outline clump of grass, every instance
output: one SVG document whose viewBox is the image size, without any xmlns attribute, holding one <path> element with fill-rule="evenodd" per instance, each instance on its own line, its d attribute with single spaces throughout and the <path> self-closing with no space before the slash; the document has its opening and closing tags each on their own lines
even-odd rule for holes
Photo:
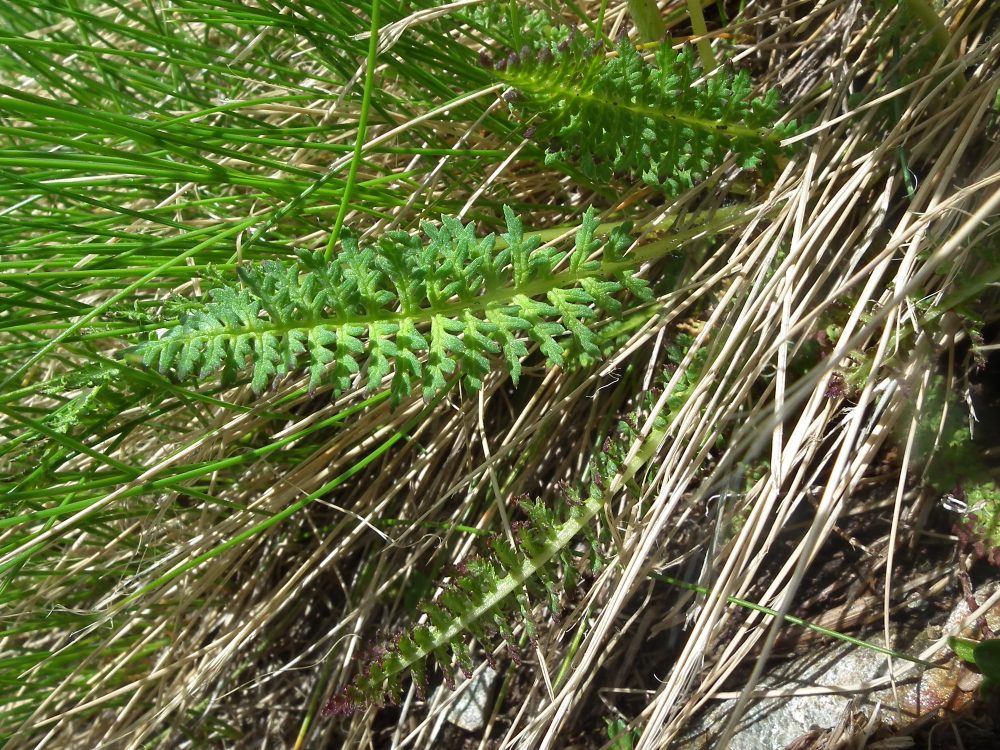
<svg viewBox="0 0 1000 750">
<path fill-rule="evenodd" d="M 897 521 L 922 509 L 912 498 L 914 449 L 939 356 L 964 336 L 940 324 L 944 311 L 967 314 L 964 277 L 994 273 L 975 250 L 992 242 L 998 150 L 987 140 L 1000 51 L 987 34 L 992 11 L 953 1 L 936 10 L 932 54 L 904 84 L 890 74 L 898 17 L 851 15 L 843 5 L 800 11 L 783 2 L 707 20 L 721 76 L 746 67 L 754 94 L 793 92 L 787 118 L 809 123 L 770 177 L 741 171 L 729 156 L 711 167 L 711 190 L 683 182 L 665 198 L 624 169 L 614 191 L 546 158 L 479 52 L 523 45 L 514 23 L 492 23 L 440 4 L 313 0 L 305 4 L 191 3 L 42 6 L 0 10 L 0 32 L 9 54 L 0 59 L 0 505 L 0 685 L 0 732 L 9 747 L 213 746 L 248 744 L 432 746 L 446 707 L 404 692 L 391 722 L 373 710 L 336 721 L 319 717 L 334 688 L 350 683 L 367 639 L 421 619 L 418 600 L 437 597 L 485 532 L 513 541 L 526 519 L 513 499 L 527 493 L 549 503 L 567 486 L 591 480 L 589 466 L 621 419 L 644 404 L 634 450 L 657 428 L 656 452 L 595 509 L 592 534 L 605 565 L 558 606 L 532 593 L 523 622 L 510 630 L 526 664 L 504 669 L 503 689 L 480 741 L 557 746 L 587 731 L 606 737 L 605 712 L 588 710 L 600 696 L 614 696 L 616 741 L 645 749 L 666 746 L 761 643 L 755 672 L 741 678 L 745 706 L 783 617 L 814 584 L 811 571 L 833 529 L 864 503 L 857 490 L 895 442 L 893 524 L 886 527 L 886 610 L 894 604 L 895 550 L 926 540 Z M 364 377 L 266 379 L 261 383 L 177 380 L 113 355 L 136 342 L 157 340 L 215 290 L 238 285 L 237 268 L 289 268 L 302 253 L 327 262 L 350 235 L 369 248 L 442 215 L 457 216 L 479 236 L 501 229 L 508 204 L 561 275 L 574 258 L 557 254 L 591 206 L 598 240 L 628 221 L 634 226 L 628 273 L 649 283 L 650 297 L 618 310 L 576 300 L 595 347 L 559 361 L 528 336 L 512 366 L 480 368 L 475 385 L 445 378 L 422 399 L 407 388 L 367 391 Z M 617 9 L 587 4 L 567 18 L 596 40 L 629 31 Z M 676 560 L 694 560 L 701 600 L 651 587 L 649 573 L 678 575 Z M 865 371 L 849 394 L 830 387 L 832 373 L 855 367 Z M 679 649 L 667 655 L 652 622 L 671 628 Z M 603 262 L 602 242 L 580 250 L 580 264 Z M 755 602 L 762 610 L 732 609 L 735 600 Z M 929 29 L 903 30 L 919 43 Z"/>
</svg>

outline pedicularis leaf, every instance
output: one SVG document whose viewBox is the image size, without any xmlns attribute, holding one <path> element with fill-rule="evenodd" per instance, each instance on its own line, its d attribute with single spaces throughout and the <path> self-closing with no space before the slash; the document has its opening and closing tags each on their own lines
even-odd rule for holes
<svg viewBox="0 0 1000 750">
<path fill-rule="evenodd" d="M 780 141 L 797 130 L 794 122 L 776 125 L 779 116 L 777 91 L 772 89 L 762 97 L 753 98 L 751 80 L 747 71 L 730 72 L 722 68 L 704 80 L 692 49 L 676 52 L 663 45 L 648 61 L 627 41 L 621 42 L 610 56 L 599 42 L 595 45 L 578 34 L 559 44 L 546 44 L 533 51 L 530 46 L 497 61 L 493 74 L 512 88 L 504 96 L 530 123 L 534 140 L 547 145 L 546 164 L 574 164 L 591 183 L 604 184 L 623 174 L 634 176 L 672 196 L 679 194 L 705 178 L 732 152 L 739 167 L 770 172 L 782 150 Z"/>
<path fill-rule="evenodd" d="M 515 544 L 501 537 L 494 537 L 482 555 L 466 562 L 447 589 L 435 600 L 421 607 L 428 620 L 373 648 L 352 681 L 333 695 L 323 710 L 326 715 L 346 715 L 363 708 L 398 702 L 409 676 L 422 693 L 430 666 L 438 665 L 448 686 L 454 686 L 451 674 L 455 665 L 470 677 L 473 665 L 469 643 L 470 635 L 486 647 L 484 657 L 492 664 L 492 644 L 498 640 L 505 642 L 515 660 L 519 659 L 514 630 L 520 625 L 531 640 L 536 640 L 531 600 L 545 599 L 554 618 L 561 610 L 560 593 L 574 586 L 580 565 L 574 550 L 582 536 L 589 544 L 593 567 L 600 567 L 591 520 L 607 504 L 611 482 L 617 473 L 629 481 L 652 457 L 666 434 L 667 419 L 660 416 L 636 456 L 626 463 L 630 448 L 640 436 L 627 422 L 620 425 L 619 435 L 612 437 L 591 464 L 591 480 L 583 492 L 567 488 L 556 509 L 539 500 L 521 499 L 521 507 L 527 519 L 515 525 Z"/>
<path fill-rule="evenodd" d="M 224 383 L 232 383 L 240 371 L 252 367 L 251 386 L 258 394 L 277 378 L 305 366 L 312 389 L 329 380 L 338 394 L 351 386 L 363 366 L 367 368 L 367 385 L 372 390 L 390 373 L 392 396 L 398 403 L 419 383 L 428 399 L 457 371 L 468 386 L 478 390 L 494 356 L 502 356 L 516 384 L 521 371 L 520 358 L 528 354 L 527 341 L 533 341 L 551 364 L 562 365 L 565 344 L 592 355 L 599 351 L 591 325 L 600 312 L 618 314 L 623 303 L 612 296 L 625 289 L 635 298 L 649 299 L 649 288 L 623 260 L 630 241 L 626 229 L 615 229 L 603 244 L 601 261 L 589 258 L 603 243 L 594 237 L 598 222 L 592 210 L 587 210 L 571 251 L 542 247 L 539 237 L 526 235 L 518 217 L 506 206 L 502 248 L 493 234 L 478 238 L 472 226 L 446 216 L 439 225 L 422 223 L 423 237 L 395 231 L 363 248 L 354 237 L 345 236 L 341 251 L 326 261 L 321 253 L 300 252 L 298 262 L 268 262 L 239 269 L 240 284 L 211 289 L 209 300 L 197 306 L 162 336 L 126 350 L 125 354 L 164 374 L 205 379 L 221 371 Z"/>
</svg>

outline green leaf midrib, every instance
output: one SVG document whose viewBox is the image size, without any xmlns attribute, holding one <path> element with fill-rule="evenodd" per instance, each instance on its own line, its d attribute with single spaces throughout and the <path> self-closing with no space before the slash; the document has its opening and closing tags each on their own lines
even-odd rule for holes
<svg viewBox="0 0 1000 750">
<path fill-rule="evenodd" d="M 587 278 L 608 277 L 617 272 L 635 268 L 635 263 L 625 261 L 605 264 L 591 272 L 558 274 L 542 279 L 537 279 L 518 287 L 504 287 L 497 291 L 485 294 L 467 302 L 456 302 L 448 305 L 422 307 L 412 312 L 387 310 L 383 313 L 353 316 L 317 317 L 300 317 L 290 321 L 259 318 L 260 326 L 240 327 L 228 325 L 221 331 L 209 331 L 185 330 L 184 335 L 174 335 L 170 338 L 176 342 L 214 339 L 221 335 L 234 337 L 247 334 L 279 333 L 283 335 L 298 330 L 309 331 L 323 326 L 336 328 L 353 325 L 364 327 L 385 323 L 410 321 L 416 324 L 429 323 L 436 318 L 458 319 L 462 314 L 469 312 L 483 312 L 508 306 L 514 307 L 512 300 L 520 295 L 533 300 L 553 290 L 564 290 Z"/>
<path fill-rule="evenodd" d="M 549 102 L 562 98 L 569 98 L 580 102 L 618 110 L 639 117 L 647 117 L 671 125 L 679 123 L 710 133 L 723 133 L 732 137 L 750 138 L 779 144 L 782 138 L 769 129 L 748 127 L 722 120 L 714 120 L 701 117 L 684 110 L 651 107 L 638 103 L 632 103 L 621 100 L 599 97 L 588 88 L 577 88 L 566 85 L 563 79 L 544 78 L 545 89 L 539 87 L 539 79 L 529 75 L 497 74 L 499 78 L 515 88 L 526 91 L 530 96 L 541 102 Z"/>
<path fill-rule="evenodd" d="M 292 320 L 259 319 L 261 326 L 241 328 L 227 324 L 222 328 L 205 332 L 178 327 L 172 328 L 171 339 L 177 343 L 212 340 L 221 336 L 232 338 L 248 334 L 261 335 L 269 332 L 283 336 L 295 330 L 307 332 L 322 327 L 338 328 L 350 325 L 365 327 L 375 324 L 400 322 L 408 320 L 416 324 L 428 324 L 437 317 L 457 319 L 464 313 L 484 312 L 490 309 L 497 309 L 520 295 L 530 298 L 536 298 L 554 290 L 570 288 L 587 278 L 606 278 L 622 272 L 634 272 L 642 263 L 652 261 L 677 250 L 687 239 L 707 233 L 721 232 L 750 220 L 737 206 L 719 210 L 714 220 L 687 230 L 677 232 L 670 237 L 634 251 L 626 259 L 619 261 L 602 261 L 598 267 L 582 272 L 566 272 L 534 280 L 520 287 L 503 287 L 470 300 L 461 300 L 447 305 L 423 307 L 413 312 L 387 310 L 377 315 L 367 315 L 299 318 Z M 618 226 L 614 223 L 603 226 Z"/>
</svg>

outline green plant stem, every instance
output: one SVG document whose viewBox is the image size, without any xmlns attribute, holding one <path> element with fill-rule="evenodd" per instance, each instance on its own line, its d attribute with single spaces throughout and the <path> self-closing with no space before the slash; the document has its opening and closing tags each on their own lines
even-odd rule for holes
<svg viewBox="0 0 1000 750">
<path fill-rule="evenodd" d="M 367 124 L 370 108 L 375 75 L 381 0 L 373 0 L 371 12 L 369 44 L 361 107 L 353 156 L 350 166 L 347 179 L 341 198 L 341 204 L 326 249 L 326 259 L 330 258 L 340 235 L 350 202 L 352 191 L 362 157 L 362 153 L 367 131 Z"/>
<path fill-rule="evenodd" d="M 130 297 L 148 282 L 157 277 L 165 270 L 181 264 L 188 258 L 196 255 L 204 249 L 222 241 L 243 231 L 254 223 L 254 219 L 246 219 L 230 227 L 168 260 L 147 273 L 83 315 L 61 333 L 44 344 L 37 352 L 0 382 L 0 393 L 11 383 L 14 382 L 58 345 L 92 320 L 110 309 L 117 303 Z"/>
<path fill-rule="evenodd" d="M 311 731 L 320 712 L 321 703 L 333 671 L 337 663 L 333 658 L 327 658 L 322 665 L 319 677 L 314 687 L 304 716 L 299 728 L 292 750 L 302 750 L 310 738 Z"/>
<path fill-rule="evenodd" d="M 309 435 L 341 424 L 351 416 L 373 406 L 389 397 L 388 391 L 377 394 L 302 430 L 260 447 L 216 461 L 186 468 L 179 467 L 177 472 L 160 477 L 126 491 L 121 495 L 121 499 L 135 497 L 151 491 L 167 490 L 191 493 L 194 489 L 179 483 L 200 479 L 231 467 L 251 462 L 276 452 Z M 0 530 L 24 524 L 35 523 L 41 520 L 49 520 L 85 510 L 100 498 L 87 498 L 82 500 L 61 503 L 58 507 L 39 509 L 26 514 L 10 515 L 0 518 Z M 128 476 L 115 476 L 105 479 L 74 483 L 73 488 L 79 492 L 111 486 L 128 480 Z M 20 492 L 7 498 L 21 502 L 40 499 L 51 496 L 55 488 L 48 487 L 42 490 Z M 0 573 L 5 572 L 11 561 L 0 561 Z"/>
<path fill-rule="evenodd" d="M 780 617 L 786 621 L 813 631 L 872 651 L 920 665 L 926 668 L 939 668 L 939 665 L 852 637 L 788 614 L 782 614 L 775 610 L 753 602 L 732 596 L 726 596 L 726 602 L 774 617 Z M 708 588 L 680 580 L 666 575 L 651 573 L 650 578 L 681 588 L 708 596 L 712 592 Z"/>
<path fill-rule="evenodd" d="M 708 30 L 700 0 L 687 0 L 688 11 L 693 32 L 697 38 L 696 45 L 704 71 L 708 73 L 716 68 L 717 64 L 708 35 Z"/>
<path fill-rule="evenodd" d="M 553 681 L 553 686 L 556 687 L 560 686 L 570 673 L 572 666 L 573 660 L 581 645 L 585 634 L 588 629 L 587 625 L 590 621 L 590 616 L 593 608 L 591 604 L 580 619 L 576 631 L 565 656 L 556 677 Z"/>
<path fill-rule="evenodd" d="M 951 38 L 948 30 L 931 4 L 925 0 L 903 0 L 900 12 L 907 13 L 919 19 L 924 26 L 930 33 L 938 53 L 944 52 L 949 46 Z"/>
<path fill-rule="evenodd" d="M 666 28 L 656 0 L 628 0 L 628 8 L 638 33 L 641 42 L 654 42 L 661 41 L 666 33 Z"/>
<path fill-rule="evenodd" d="M 114 605 L 109 612 L 122 610 L 151 592 L 227 550 L 241 544 L 245 541 L 286 520 L 310 504 L 343 484 L 386 453 L 397 443 L 403 440 L 429 416 L 450 390 L 446 388 L 440 391 L 420 412 L 368 454 L 332 480 L 306 496 L 252 527 L 233 536 L 210 550 L 180 564 Z"/>
</svg>

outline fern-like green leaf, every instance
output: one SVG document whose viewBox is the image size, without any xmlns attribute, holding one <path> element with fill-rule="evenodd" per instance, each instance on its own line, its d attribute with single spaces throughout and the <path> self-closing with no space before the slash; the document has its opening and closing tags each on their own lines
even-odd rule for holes
<svg viewBox="0 0 1000 750">
<path fill-rule="evenodd" d="M 472 661 L 467 637 L 471 635 L 484 644 L 491 644 L 499 632 L 516 660 L 514 626 L 520 623 L 530 640 L 536 638 L 528 592 L 542 593 L 556 617 L 560 609 L 559 593 L 573 583 L 578 564 L 572 553 L 574 540 L 583 534 L 596 547 L 590 522 L 607 502 L 606 493 L 614 476 L 620 472 L 626 483 L 651 459 L 665 435 L 667 419 L 659 419 L 655 428 L 630 463 L 623 462 L 639 434 L 628 423 L 622 423 L 623 436 L 611 441 L 592 464 L 592 478 L 585 500 L 578 492 L 566 491 L 561 510 L 554 510 L 543 501 L 522 499 L 521 506 L 528 520 L 516 525 L 516 545 L 494 536 L 485 554 L 466 563 L 462 574 L 436 600 L 421 607 L 429 620 L 377 649 L 374 657 L 349 684 L 330 699 L 323 712 L 329 715 L 347 714 L 366 706 L 378 706 L 399 700 L 404 678 L 409 674 L 421 690 L 426 683 L 428 665 L 433 659 L 442 669 L 446 684 L 451 685 L 452 664 L 471 677 Z M 486 650 L 487 659 L 492 661 L 491 650 Z"/>
<path fill-rule="evenodd" d="M 421 607 L 428 617 L 428 623 L 417 627 L 379 651 L 380 657 L 357 675 L 354 681 L 331 699 L 324 710 L 328 714 L 350 713 L 360 707 L 398 700 L 404 676 L 411 675 L 421 689 L 426 681 L 427 661 L 432 658 L 443 667 L 446 682 L 450 682 L 450 667 L 453 662 L 467 675 L 471 675 L 472 662 L 466 637 L 469 633 L 487 644 L 498 631 L 512 648 L 514 637 L 511 623 L 516 619 L 530 629 L 531 619 L 525 590 L 541 581 L 553 580 L 561 567 L 573 567 L 573 561 L 568 553 L 570 543 L 601 507 L 602 494 L 594 484 L 586 503 L 571 506 L 568 519 L 559 519 L 541 503 L 523 505 L 532 519 L 532 524 L 518 528 L 518 546 L 512 546 L 504 539 L 494 538 L 487 556 L 468 562 L 465 573 L 434 602 Z"/>
<path fill-rule="evenodd" d="M 552 364 L 563 364 L 566 345 L 596 355 L 596 336 L 591 327 L 600 310 L 616 316 L 623 304 L 613 296 L 625 289 L 640 300 L 649 298 L 648 285 L 622 262 L 629 239 L 624 229 L 614 230 L 605 243 L 605 259 L 590 258 L 602 243 L 593 237 L 598 222 L 592 210 L 586 213 L 574 247 L 569 252 L 542 246 L 538 236 L 526 234 L 519 218 L 505 207 L 506 230 L 500 250 L 494 234 L 478 239 L 472 226 L 446 216 L 439 226 L 424 222 L 421 236 L 392 231 L 373 245 L 362 247 L 355 238 L 345 235 L 342 251 L 327 262 L 320 253 L 302 253 L 297 263 L 268 262 L 238 270 L 241 285 L 212 288 L 209 300 L 195 307 L 161 337 L 141 343 L 126 353 L 165 374 L 203 379 L 221 371 L 224 383 L 231 383 L 244 368 L 252 367 L 250 385 L 258 394 L 277 378 L 305 366 L 311 389 L 328 380 L 338 394 L 350 388 L 366 367 L 368 389 L 374 389 L 391 374 L 391 394 L 397 403 L 419 385 L 428 399 L 458 372 L 470 388 L 479 388 L 494 356 L 501 353 L 515 383 L 530 339 Z"/>
<path fill-rule="evenodd" d="M 733 74 L 721 69 L 704 81 L 692 49 L 676 52 L 662 45 L 649 62 L 626 40 L 608 57 L 600 44 L 592 44 L 579 34 L 557 45 L 547 44 L 534 53 L 526 48 L 498 61 L 493 73 L 512 88 L 504 97 L 530 121 L 534 139 L 548 146 L 546 164 L 573 164 L 593 184 L 606 184 L 618 175 L 628 174 L 673 196 L 705 179 L 732 151 L 740 168 L 771 170 L 781 152 L 780 141 L 795 131 L 795 123 L 776 124 L 779 116 L 777 90 L 770 90 L 763 97 L 752 98 L 750 74 L 742 70 Z"/>
</svg>

